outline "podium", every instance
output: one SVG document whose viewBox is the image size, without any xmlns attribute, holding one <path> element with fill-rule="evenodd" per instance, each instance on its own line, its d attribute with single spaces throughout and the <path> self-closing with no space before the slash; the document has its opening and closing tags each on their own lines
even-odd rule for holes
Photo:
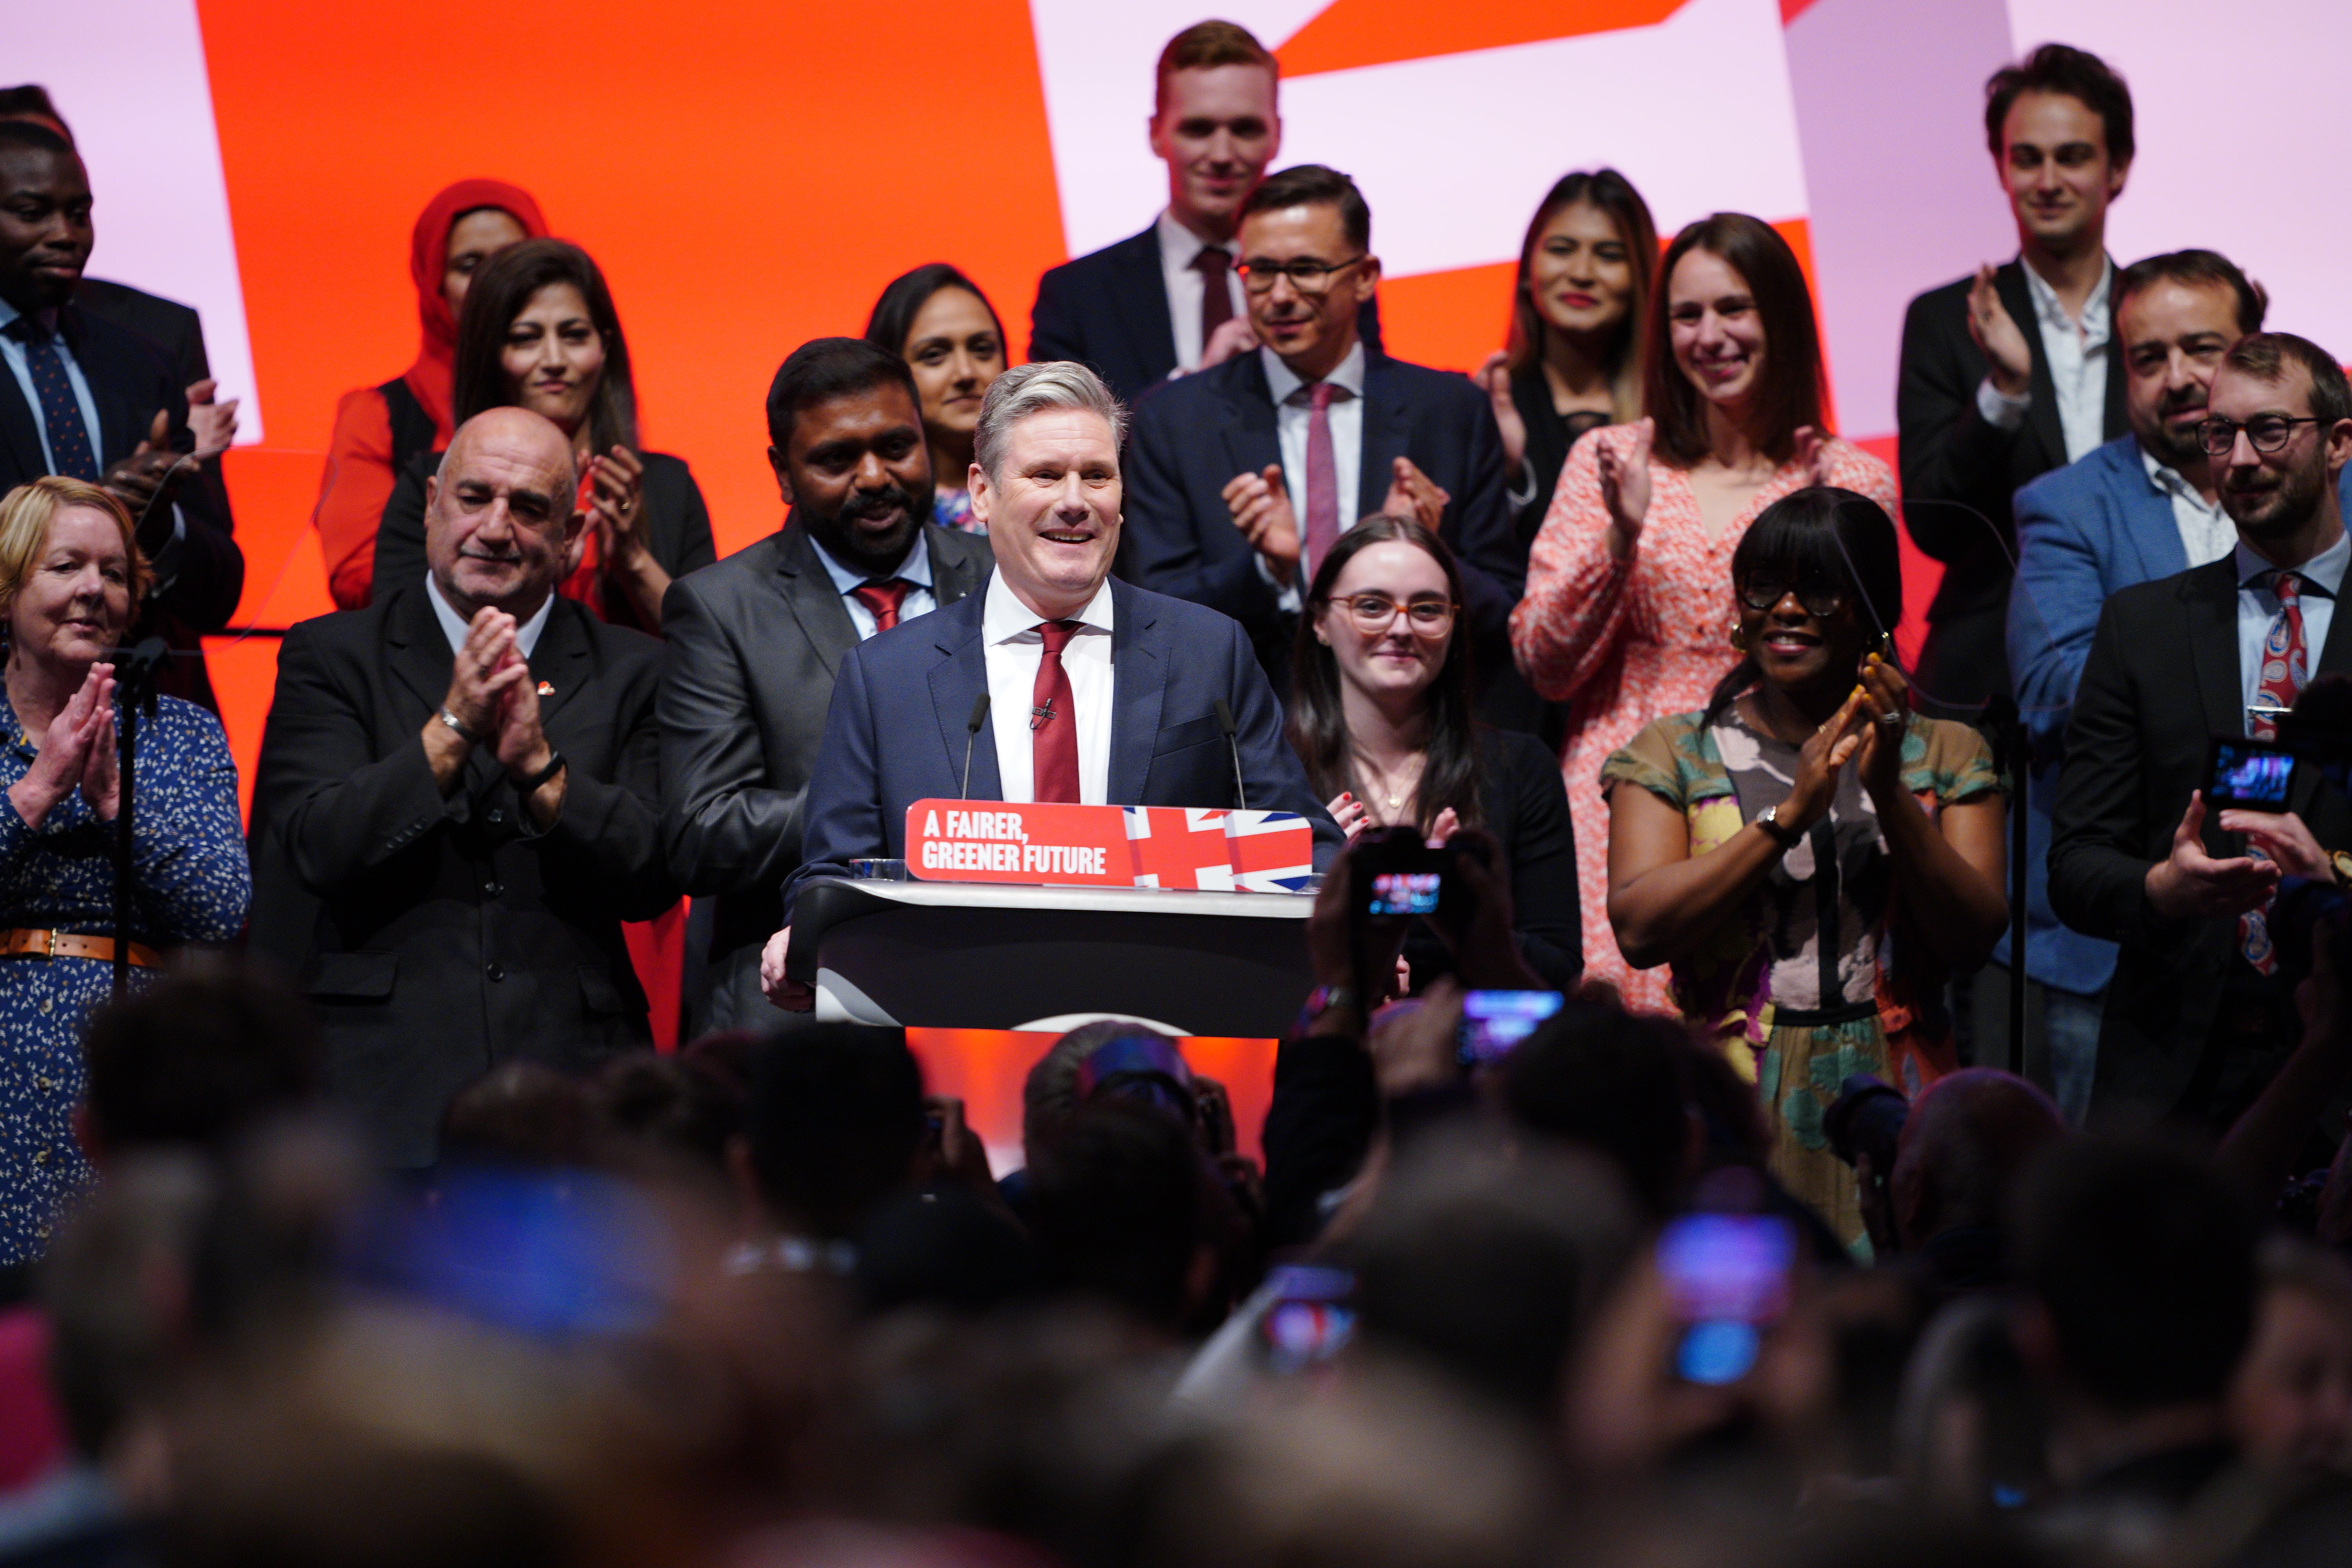
<svg viewBox="0 0 2352 1568">
<path fill-rule="evenodd" d="M 1006 1029 L 1047 1026 L 1070 1015 L 1117 1013 L 1138 1016 L 1182 1036 L 1276 1037 L 1287 1031 L 1313 983 L 1304 926 L 1315 900 L 1304 895 L 822 878 L 807 882 L 798 895 L 788 967 L 793 978 L 814 987 L 819 1018 L 908 1026 Z"/>
</svg>

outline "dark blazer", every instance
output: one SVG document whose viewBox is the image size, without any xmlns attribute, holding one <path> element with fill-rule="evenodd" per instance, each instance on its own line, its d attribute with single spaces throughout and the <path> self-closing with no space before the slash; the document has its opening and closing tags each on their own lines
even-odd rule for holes
<svg viewBox="0 0 2352 1568">
<path fill-rule="evenodd" d="M 1552 989 L 1570 990 L 1582 976 L 1581 930 L 1574 837 L 1561 772 L 1555 753 L 1533 735 L 1482 727 L 1477 738 L 1480 775 L 1478 797 L 1484 829 L 1497 838 L 1511 890 L 1515 932 L 1523 958 Z M 1415 989 L 1454 968 L 1450 952 L 1433 931 L 1416 922 L 1404 946 Z"/>
<path fill-rule="evenodd" d="M 673 579 L 713 563 L 717 559 L 707 506 L 685 460 L 649 450 L 639 455 L 644 464 L 642 486 L 646 545 L 656 560 Z M 426 483 L 436 473 L 441 454 L 428 450 L 413 457 L 398 477 L 377 535 L 373 593 L 377 595 L 422 581 L 427 571 L 425 526 Z M 638 625 L 633 608 L 618 595 L 597 607 L 608 623 L 654 634 L 659 627 Z"/>
<path fill-rule="evenodd" d="M 148 550 L 157 577 L 130 637 L 162 635 L 174 651 L 158 681 L 160 690 L 216 709 L 205 668 L 201 638 L 227 626 L 242 592 L 245 563 L 216 470 L 181 482 L 175 497 L 184 526 L 182 537 L 171 542 L 169 512 L 160 508 L 148 531 L 166 541 Z M 58 311 L 59 330 L 89 386 L 99 419 L 97 460 L 101 470 L 131 454 L 146 437 L 157 410 L 168 411 L 171 445 L 180 452 L 193 450 L 183 380 L 163 348 L 113 321 L 69 303 Z M 14 375 L 0 374 L 0 494 L 47 472 L 35 416 Z"/>
<path fill-rule="evenodd" d="M 2210 735 L 2244 733 L 2243 696 L 2239 669 L 2235 562 L 2225 559 L 2116 593 L 2103 609 L 2075 693 L 2057 793 L 2048 871 L 2049 900 L 2058 917 L 2080 931 L 2122 943 L 2102 1026 L 2092 1110 L 2095 1119 L 2146 1120 L 2175 1111 L 2199 1116 L 2208 1108 L 2181 1105 L 2210 1032 L 2236 943 L 2234 919 L 2163 921 L 2147 908 L 2143 881 L 2149 865 L 2166 857 L 2192 791 L 2201 786 Z M 2308 767 L 2298 767 L 2290 801 L 2325 848 L 2352 848 L 2352 806 Z M 2316 670 L 2352 672 L 2352 614 L 2336 612 Z M 2208 814 L 2203 838 L 2216 857 L 2243 853 L 2237 836 L 2221 833 L 2216 811 Z"/>
<path fill-rule="evenodd" d="M 1250 353 L 1175 383 L 1138 406 L 1127 450 L 1122 576 L 1148 589 L 1215 608 L 1243 624 L 1277 691 L 1286 692 L 1296 616 L 1279 608 L 1277 594 L 1259 570 L 1256 553 L 1234 524 L 1221 493 L 1233 478 L 1281 462 L 1276 410 L 1260 353 Z M 1517 679 L 1508 649 L 1508 618 L 1524 588 L 1527 552 L 1517 548 L 1506 489 L 1499 434 L 1487 395 L 1462 375 L 1422 367 L 1367 351 L 1359 516 L 1377 510 L 1391 482 L 1393 459 L 1406 456 L 1451 497 L 1439 530 L 1460 561 L 1481 679 Z"/>
<path fill-rule="evenodd" d="M 1239 627 L 1223 616 L 1112 580 L 1114 705 L 1108 793 L 1109 803 L 1213 809 L 1236 806 L 1234 761 L 1213 707 L 1222 697 L 1235 719 L 1242 772 L 1252 808 L 1297 812 L 1310 820 L 1320 864 L 1337 851 L 1340 832 L 1307 786 L 1303 768 L 1282 734 L 1280 711 Z M 977 594 L 857 646 L 841 662 L 821 746 L 807 790 L 803 866 L 784 892 L 786 923 L 798 886 L 810 876 L 840 874 L 850 858 L 903 856 L 905 808 L 919 798 L 958 796 L 971 712 L 987 686 L 982 635 L 985 594 Z M 1003 799 L 993 738 L 986 729 L 971 750 L 970 798 Z"/>
<path fill-rule="evenodd" d="M 419 1167 L 435 1160 L 439 1120 L 453 1093 L 493 1065 L 520 1056 L 583 1069 L 620 1050 L 650 1045 L 646 1004 L 622 937 L 621 921 L 650 920 L 676 900 L 658 842 L 656 704 L 662 647 L 649 637 L 601 624 L 578 605 L 558 597 L 530 658 L 548 741 L 568 762 L 563 809 L 551 830 L 537 831 L 488 748 L 476 748 L 453 795 L 442 797 L 419 740 L 447 691 L 454 657 L 422 583 L 403 586 L 363 609 L 307 620 L 286 636 L 258 765 L 249 839 L 257 877 L 250 943 L 290 973 L 317 1007 L 327 1041 L 330 1091 L 372 1131 L 392 1164 Z"/>
<path fill-rule="evenodd" d="M 163 350 L 173 366 L 184 388 L 208 378 L 211 374 L 199 312 L 192 307 L 116 282 L 84 277 L 74 289 L 74 303 L 86 314 L 106 319 L 146 339 Z"/>
<path fill-rule="evenodd" d="M 2026 339 L 2032 357 L 2032 404 L 2019 429 L 2006 433 L 1986 423 L 1975 403 L 1989 364 L 1969 332 L 1966 301 L 1973 279 L 1964 278 L 1915 298 L 1908 309 L 1902 340 L 1897 390 L 1898 452 L 1905 525 L 1922 552 L 1945 563 L 1945 575 L 1928 611 L 1929 631 L 1916 676 L 1923 695 L 1963 708 L 2010 688 L 2003 643 L 2014 535 L 2011 498 L 2021 485 L 2068 463 L 2055 393 L 2022 262 L 2014 259 L 1996 270 L 1996 292 Z M 2120 345 L 2110 345 L 2104 432 L 2108 440 L 2126 433 Z"/>
<path fill-rule="evenodd" d="M 1177 364 L 1174 331 L 1155 227 L 1048 270 L 1041 279 L 1034 311 L 1029 361 L 1076 360 L 1093 367 L 1122 401 L 1130 402 L 1165 382 Z M 1371 350 L 1381 346 L 1377 297 L 1359 310 L 1359 331 Z"/>
<path fill-rule="evenodd" d="M 717 897 L 707 994 L 688 998 L 690 1024 L 698 1031 L 740 1021 L 771 1026 L 778 1017 L 759 992 L 756 958 L 780 921 L 782 887 L 802 860 L 805 800 L 839 666 L 860 639 L 845 605 L 803 527 L 788 521 L 786 528 L 713 566 L 674 581 L 663 605 L 668 664 L 661 692 L 663 837 L 669 864 L 688 893 Z M 986 537 L 925 525 L 937 600 L 952 605 L 982 585 L 993 561 Z"/>
</svg>

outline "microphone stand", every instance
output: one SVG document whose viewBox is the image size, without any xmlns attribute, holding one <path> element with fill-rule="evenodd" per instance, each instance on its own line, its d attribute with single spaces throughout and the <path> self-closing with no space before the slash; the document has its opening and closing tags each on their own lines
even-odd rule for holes
<svg viewBox="0 0 2352 1568">
<path fill-rule="evenodd" d="M 114 847 L 112 998 L 120 1003 L 128 994 L 131 937 L 134 897 L 135 745 L 138 718 L 142 710 L 152 719 L 155 712 L 154 678 L 169 648 L 162 637 L 151 636 L 134 647 L 111 649 L 103 657 L 114 665 L 120 718 L 118 729 L 119 800 Z"/>
<path fill-rule="evenodd" d="M 2024 1045 L 2026 1015 L 2026 931 L 2029 844 L 2028 795 L 2032 772 L 2032 751 L 2027 731 L 2014 697 L 1999 693 L 1987 700 L 1985 721 L 1994 731 L 1995 770 L 2005 777 L 2010 790 L 2009 894 L 2010 980 L 2007 995 L 2008 1071 L 2021 1078 L 2025 1076 Z"/>
</svg>

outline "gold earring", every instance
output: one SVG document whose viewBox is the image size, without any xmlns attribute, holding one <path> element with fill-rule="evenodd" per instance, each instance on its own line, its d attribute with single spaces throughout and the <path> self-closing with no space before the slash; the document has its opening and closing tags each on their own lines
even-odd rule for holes
<svg viewBox="0 0 2352 1568">
<path fill-rule="evenodd" d="M 1730 628 L 1728 637 L 1730 645 L 1735 651 L 1744 655 L 1748 651 L 1747 641 L 1740 625 L 1735 620 Z"/>
</svg>

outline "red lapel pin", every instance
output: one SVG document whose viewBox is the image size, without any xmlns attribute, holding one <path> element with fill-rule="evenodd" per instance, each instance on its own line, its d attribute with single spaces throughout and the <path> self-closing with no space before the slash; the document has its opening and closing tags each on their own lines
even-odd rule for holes
<svg viewBox="0 0 2352 1568">
<path fill-rule="evenodd" d="M 550 697 L 554 694 L 555 689 L 551 682 L 541 680 L 537 685 L 537 694 L 541 697 Z"/>
</svg>

